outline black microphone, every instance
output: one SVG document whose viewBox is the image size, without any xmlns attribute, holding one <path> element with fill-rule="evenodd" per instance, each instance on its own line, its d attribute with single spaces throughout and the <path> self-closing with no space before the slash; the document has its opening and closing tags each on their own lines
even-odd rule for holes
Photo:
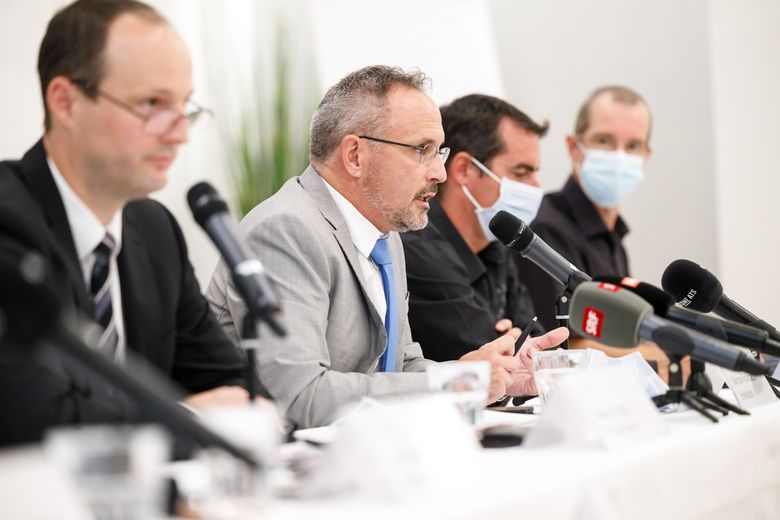
<svg viewBox="0 0 780 520">
<path fill-rule="evenodd" d="M 675 305 L 674 297 L 662 289 L 630 277 L 604 276 L 595 277 L 596 281 L 615 284 L 638 295 L 651 304 L 656 315 L 696 330 L 732 344 L 746 347 L 780 357 L 780 343 L 770 338 L 768 332 L 761 329 L 727 320 L 720 319 Z"/>
<path fill-rule="evenodd" d="M 732 370 L 742 371 L 754 375 L 765 375 L 770 373 L 770 368 L 758 362 L 745 352 L 731 347 L 726 343 L 693 330 L 686 330 L 663 318 L 654 315 L 652 306 L 640 297 L 613 284 L 590 282 L 583 282 L 574 290 L 570 306 L 570 320 L 575 331 L 602 344 L 620 348 L 634 348 L 642 341 L 653 341 L 670 354 L 682 356 L 689 355 L 693 358 Z M 687 337 L 686 341 L 678 341 L 682 337 Z"/>
<path fill-rule="evenodd" d="M 582 282 L 592 280 L 589 276 L 578 269 L 536 235 L 530 227 L 524 222 L 510 213 L 501 210 L 490 220 L 489 229 L 504 245 L 517 252 L 537 265 L 554 279 L 566 287 L 567 291 L 571 292 Z"/>
<path fill-rule="evenodd" d="M 194 218 L 213 241 L 231 271 L 232 279 L 237 290 L 247 306 L 248 312 L 253 318 L 264 320 L 277 335 L 284 336 L 286 332 L 277 318 L 280 308 L 270 281 L 262 264 L 248 254 L 239 240 L 236 226 L 228 211 L 228 207 L 209 183 L 201 182 L 192 187 L 187 194 L 188 202 Z"/>
<path fill-rule="evenodd" d="M 662 287 L 671 294 L 681 306 L 686 307 L 702 312 L 712 312 L 726 319 L 749 325 L 766 331 L 773 340 L 780 341 L 780 332 L 774 327 L 761 319 L 725 295 L 720 281 L 711 273 L 701 266 L 689 260 L 681 259 L 674 261 L 667 267 L 662 276 Z"/>
<path fill-rule="evenodd" d="M 47 283 L 48 270 L 45 261 L 36 253 L 26 253 L 20 262 L 0 257 L 0 317 L 0 344 L 7 343 L 31 349 L 31 355 L 41 348 L 59 351 L 77 362 L 132 399 L 146 417 L 165 426 L 177 437 L 189 439 L 204 447 L 219 447 L 254 468 L 258 468 L 260 464 L 255 457 L 200 423 L 195 417 L 176 402 L 182 394 L 154 367 L 128 349 L 125 354 L 124 369 L 94 348 L 90 347 L 75 326 L 75 316 L 66 317 L 59 296 Z"/>
</svg>

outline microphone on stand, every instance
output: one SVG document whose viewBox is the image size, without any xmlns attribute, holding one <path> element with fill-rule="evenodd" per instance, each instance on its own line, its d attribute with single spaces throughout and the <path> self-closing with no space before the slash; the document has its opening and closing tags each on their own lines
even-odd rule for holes
<svg viewBox="0 0 780 520">
<path fill-rule="evenodd" d="M 596 281 L 615 284 L 638 295 L 653 306 L 654 313 L 659 316 L 717 338 L 728 343 L 749 348 L 772 355 L 780 356 L 780 343 L 770 338 L 767 331 L 731 321 L 717 318 L 675 305 L 675 298 L 666 291 L 652 285 L 630 277 L 606 276 L 595 277 Z"/>
<path fill-rule="evenodd" d="M 501 210 L 491 220 L 489 224 L 490 230 L 504 245 L 517 252 L 538 266 L 554 279 L 565 286 L 567 291 L 571 293 L 580 283 L 592 280 L 589 276 L 577 268 L 542 240 L 525 222 L 508 212 Z"/>
<path fill-rule="evenodd" d="M 689 355 L 693 358 L 732 370 L 744 372 L 755 375 L 767 375 L 770 369 L 742 351 L 732 348 L 728 344 L 695 331 L 682 328 L 665 319 L 655 316 L 651 305 L 638 296 L 613 284 L 590 282 L 584 282 L 577 287 L 572 296 L 570 315 L 573 329 L 580 334 L 608 346 L 623 348 L 634 348 L 642 341 L 654 342 L 671 355 L 682 356 Z M 662 341 L 668 337 L 674 339 L 684 336 L 689 339 L 685 341 Z"/>
<path fill-rule="evenodd" d="M 580 283 L 591 280 L 589 276 L 578 269 L 537 236 L 525 222 L 508 212 L 501 210 L 490 220 L 489 227 L 496 238 L 508 247 L 534 263 L 554 279 L 564 286 L 563 292 L 557 296 L 554 303 L 556 318 L 560 326 L 569 328 L 569 306 L 571 293 Z M 568 339 L 561 344 L 563 349 L 568 349 Z"/>
<path fill-rule="evenodd" d="M 235 287 L 247 306 L 249 315 L 266 323 L 279 336 L 284 336 L 286 331 L 278 320 L 280 307 L 271 283 L 262 264 L 248 254 L 238 237 L 236 225 L 229 212 L 226 203 L 219 196 L 214 188 L 208 182 L 201 182 L 192 187 L 187 194 L 188 202 L 194 218 L 215 244 L 230 270 Z"/>
<path fill-rule="evenodd" d="M 780 342 L 780 332 L 774 327 L 761 319 L 724 294 L 722 284 L 714 275 L 701 266 L 689 260 L 681 259 L 674 261 L 667 267 L 662 276 L 662 286 L 667 292 L 671 293 L 679 305 L 702 312 L 712 312 L 726 319 L 752 326 L 766 331 L 772 340 Z"/>
</svg>

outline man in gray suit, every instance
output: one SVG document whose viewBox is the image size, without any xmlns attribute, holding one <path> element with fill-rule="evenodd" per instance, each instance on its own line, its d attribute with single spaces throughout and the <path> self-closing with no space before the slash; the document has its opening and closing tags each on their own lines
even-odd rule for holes
<svg viewBox="0 0 780 520">
<path fill-rule="evenodd" d="M 419 345 L 412 341 L 407 317 L 408 299 L 403 251 L 398 233 L 426 226 L 429 201 L 446 177 L 444 165 L 448 150 L 439 146 L 444 140 L 440 111 L 425 91 L 427 79 L 423 73 L 406 73 L 397 68 L 372 65 L 348 75 L 328 90 L 314 115 L 311 126 L 310 165 L 301 176 L 291 179 L 273 196 L 252 210 L 240 224 L 241 236 L 254 255 L 267 267 L 284 310 L 283 323 L 289 333 L 285 339 L 265 334 L 257 355 L 260 382 L 285 414 L 293 429 L 324 425 L 333 420 L 339 407 L 365 396 L 373 397 L 427 391 L 426 367 L 432 362 L 423 358 Z M 559 344 L 568 334 L 563 328 L 525 342 L 519 356 L 513 357 L 517 328 L 463 356 L 461 360 L 487 360 L 492 366 L 490 401 L 509 395 L 535 393 L 530 370 L 530 352 Z M 228 270 L 220 264 L 206 293 L 221 324 L 236 339 L 246 311 L 230 282 Z"/>
</svg>

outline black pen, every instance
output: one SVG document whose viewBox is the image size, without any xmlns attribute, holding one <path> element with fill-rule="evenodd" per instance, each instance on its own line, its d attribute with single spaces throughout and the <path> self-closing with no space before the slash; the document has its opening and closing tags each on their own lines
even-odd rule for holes
<svg viewBox="0 0 780 520">
<path fill-rule="evenodd" d="M 516 356 L 519 352 L 522 345 L 529 337 L 532 329 L 537 320 L 535 315 L 532 320 L 524 327 L 523 327 L 521 335 L 515 343 L 515 350 L 514 355 Z"/>
</svg>

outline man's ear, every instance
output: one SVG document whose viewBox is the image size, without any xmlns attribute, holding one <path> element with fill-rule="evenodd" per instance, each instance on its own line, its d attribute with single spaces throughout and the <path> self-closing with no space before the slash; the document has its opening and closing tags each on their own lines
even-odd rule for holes
<svg viewBox="0 0 780 520">
<path fill-rule="evenodd" d="M 583 153 L 577 145 L 576 137 L 573 135 L 567 135 L 565 139 L 568 153 L 573 164 L 578 164 L 582 162 L 584 158 Z"/>
<path fill-rule="evenodd" d="M 364 156 L 365 148 L 361 146 L 361 141 L 358 136 L 351 134 L 344 137 L 339 144 L 339 155 L 346 171 L 353 177 L 357 178 L 361 177 L 363 173 L 365 157 Z"/>
<path fill-rule="evenodd" d="M 68 128 L 72 126 L 74 115 L 74 103 L 78 89 L 69 79 L 64 76 L 55 76 L 49 83 L 46 89 L 45 101 L 51 123 Z"/>
<path fill-rule="evenodd" d="M 450 158 L 447 170 L 448 182 L 451 181 L 459 186 L 468 185 L 471 176 L 475 175 L 475 174 L 472 168 L 471 156 L 468 152 L 460 151 Z"/>
</svg>

